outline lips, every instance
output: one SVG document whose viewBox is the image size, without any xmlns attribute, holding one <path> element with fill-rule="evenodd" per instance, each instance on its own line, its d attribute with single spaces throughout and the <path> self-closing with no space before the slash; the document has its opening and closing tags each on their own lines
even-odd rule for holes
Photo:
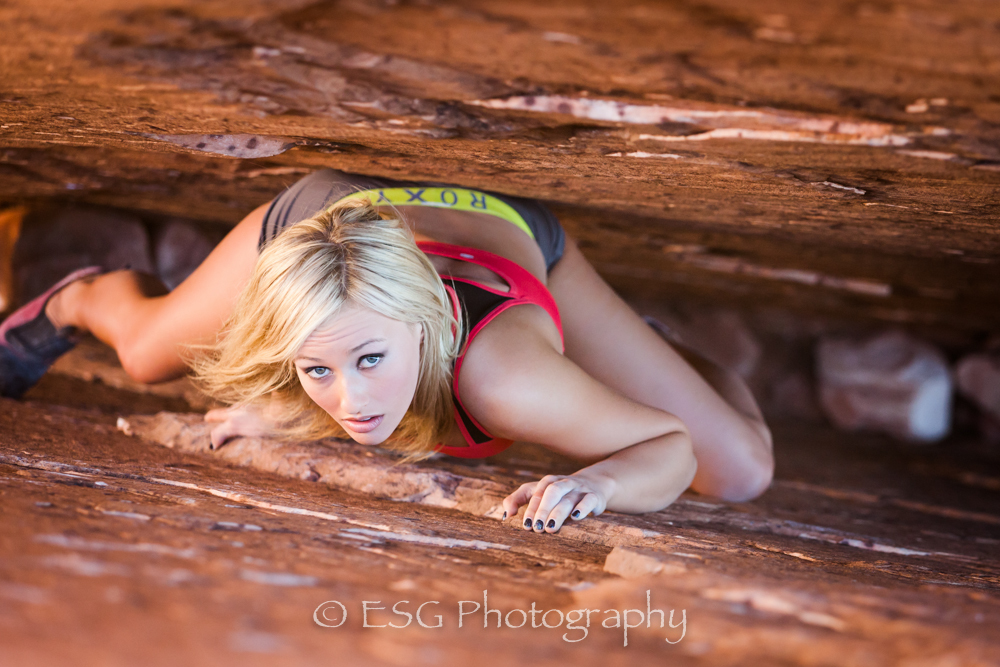
<svg viewBox="0 0 1000 667">
<path fill-rule="evenodd" d="M 382 422 L 384 415 L 377 415 L 367 418 L 351 419 L 349 418 L 341 420 L 342 425 L 347 429 L 356 433 L 366 433 L 375 430 Z"/>
</svg>

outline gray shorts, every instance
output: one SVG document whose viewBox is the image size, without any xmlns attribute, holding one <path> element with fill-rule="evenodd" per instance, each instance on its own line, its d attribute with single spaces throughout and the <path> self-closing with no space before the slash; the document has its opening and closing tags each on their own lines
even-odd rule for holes
<svg viewBox="0 0 1000 667">
<path fill-rule="evenodd" d="M 262 248 L 285 228 L 315 215 L 342 198 L 360 191 L 402 188 L 408 204 L 418 205 L 423 204 L 443 208 L 449 207 L 453 201 L 457 207 L 463 195 L 473 203 L 473 211 L 477 202 L 486 202 L 486 195 L 506 204 L 530 230 L 540 248 L 549 272 L 562 256 L 565 246 L 565 232 L 555 215 L 543 204 L 535 200 L 464 188 L 441 183 L 401 181 L 350 174 L 331 169 L 322 169 L 302 178 L 275 198 L 264 217 L 258 248 Z M 434 189 L 440 201 L 426 202 L 422 199 L 424 191 Z"/>
</svg>

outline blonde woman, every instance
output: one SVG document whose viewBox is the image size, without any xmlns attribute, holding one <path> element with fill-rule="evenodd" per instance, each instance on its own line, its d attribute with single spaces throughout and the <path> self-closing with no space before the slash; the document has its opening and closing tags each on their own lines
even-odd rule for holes
<svg viewBox="0 0 1000 667">
<path fill-rule="evenodd" d="M 246 217 L 187 280 L 169 294 L 156 279 L 130 271 L 84 270 L 70 276 L 13 315 L 0 327 L 0 387 L 7 396 L 19 396 L 85 331 L 114 347 L 126 372 L 139 381 L 154 383 L 180 376 L 191 363 L 207 389 L 232 407 L 208 412 L 215 448 L 238 436 L 349 437 L 363 445 L 386 445 L 415 460 L 439 451 L 458 457 L 488 457 L 516 441 L 534 442 L 579 460 L 584 467 L 570 475 L 549 475 L 516 488 L 504 501 L 504 520 L 525 505 L 523 528 L 555 533 L 568 517 L 577 520 L 609 510 L 633 514 L 661 510 L 687 488 L 734 501 L 754 498 L 769 486 L 773 470 L 771 436 L 751 395 L 739 378 L 667 343 L 613 292 L 591 267 L 551 213 L 538 202 L 442 184 L 398 182 L 321 169 Z"/>
</svg>

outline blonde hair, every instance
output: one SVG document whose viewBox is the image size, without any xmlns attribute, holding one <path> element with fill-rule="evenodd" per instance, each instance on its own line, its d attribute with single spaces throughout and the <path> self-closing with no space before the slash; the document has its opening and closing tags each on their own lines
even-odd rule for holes
<svg viewBox="0 0 1000 667">
<path fill-rule="evenodd" d="M 286 417 L 277 427 L 279 437 L 306 439 L 348 436 L 332 417 L 310 399 L 299 382 L 293 362 L 296 352 L 314 331 L 348 305 L 364 306 L 386 317 L 423 326 L 417 386 L 410 408 L 385 446 L 405 454 L 404 461 L 426 459 L 453 422 L 452 369 L 461 345 L 461 328 L 444 285 L 428 258 L 419 250 L 409 229 L 398 217 L 386 218 L 367 198 L 348 198 L 337 202 L 315 216 L 287 228 L 264 248 L 216 344 L 202 348 L 203 353 L 190 361 L 204 391 L 227 404 L 248 405 L 270 396 L 277 400 Z"/>
</svg>

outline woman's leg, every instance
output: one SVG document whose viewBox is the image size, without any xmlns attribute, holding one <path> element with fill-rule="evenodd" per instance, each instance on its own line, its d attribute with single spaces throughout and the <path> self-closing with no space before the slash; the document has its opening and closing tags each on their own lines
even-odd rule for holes
<svg viewBox="0 0 1000 667">
<path fill-rule="evenodd" d="M 769 485 L 773 470 L 770 434 L 746 385 L 736 376 L 688 351 L 681 354 L 670 345 L 625 303 L 597 273 L 571 240 L 567 239 L 565 254 L 549 275 L 548 286 L 556 300 L 562 319 L 567 356 L 595 378 L 632 399 L 677 415 L 688 426 L 699 467 L 692 487 L 699 492 L 734 500 L 748 499 L 760 494 Z M 685 356 L 701 367 L 697 371 Z"/>
<path fill-rule="evenodd" d="M 257 247 L 262 221 L 268 205 L 263 205 L 252 212 L 230 232 L 195 271 L 173 291 L 169 293 L 156 277 L 131 271 L 118 271 L 73 283 L 56 294 L 47 304 L 46 313 L 56 327 L 73 326 L 90 333 L 115 349 L 124 368 L 134 379 L 148 383 L 165 381 L 183 374 L 186 368 L 182 358 L 182 345 L 212 342 L 231 312 L 235 299 L 249 276 L 257 259 Z"/>
</svg>

